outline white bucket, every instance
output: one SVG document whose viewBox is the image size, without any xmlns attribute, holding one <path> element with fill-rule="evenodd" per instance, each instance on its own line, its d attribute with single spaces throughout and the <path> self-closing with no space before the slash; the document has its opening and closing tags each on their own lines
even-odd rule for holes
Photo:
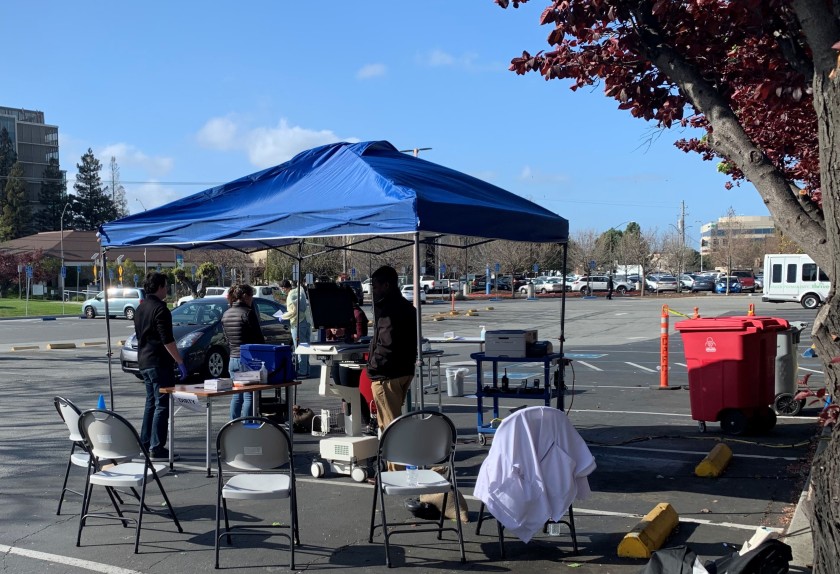
<svg viewBox="0 0 840 574">
<path fill-rule="evenodd" d="M 459 397 L 464 395 L 464 379 L 469 370 L 465 368 L 446 368 L 447 386 L 447 393 L 449 397 Z"/>
</svg>

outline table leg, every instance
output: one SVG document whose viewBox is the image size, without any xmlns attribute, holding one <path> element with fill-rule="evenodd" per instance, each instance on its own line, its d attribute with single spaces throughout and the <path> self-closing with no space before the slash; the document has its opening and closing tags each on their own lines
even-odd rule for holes
<svg viewBox="0 0 840 574">
<path fill-rule="evenodd" d="M 206 402 L 206 475 L 208 478 L 212 476 L 211 469 L 211 456 L 210 452 L 211 442 L 212 416 L 212 401 L 208 398 Z"/>
<path fill-rule="evenodd" d="M 169 417 L 168 424 L 169 430 L 168 434 L 169 458 L 169 467 L 171 472 L 174 468 L 174 450 L 175 452 L 174 444 L 175 440 L 174 433 L 174 422 L 175 412 L 174 393 L 169 393 Z"/>
</svg>

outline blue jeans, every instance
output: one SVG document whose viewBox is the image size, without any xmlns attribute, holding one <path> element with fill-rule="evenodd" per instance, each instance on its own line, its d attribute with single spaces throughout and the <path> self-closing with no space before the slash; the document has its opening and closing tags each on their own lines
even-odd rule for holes
<svg viewBox="0 0 840 574">
<path fill-rule="evenodd" d="M 298 326 L 295 321 L 291 321 L 290 331 L 294 344 L 296 348 L 299 342 L 298 335 L 300 335 L 300 342 L 310 343 L 311 337 L 311 326 L 307 321 L 301 321 Z M 309 377 L 309 355 L 296 355 L 297 359 L 297 373 L 299 377 Z"/>
<path fill-rule="evenodd" d="M 231 420 L 245 416 L 251 416 L 253 404 L 253 393 L 248 392 L 239 394 L 232 395 L 230 406 L 230 416 Z M 241 370 L 241 363 L 239 357 L 231 357 L 229 361 L 229 371 L 231 375 Z"/>
<path fill-rule="evenodd" d="M 174 386 L 175 382 L 174 370 L 172 366 L 143 369 L 140 372 L 145 382 L 146 398 L 140 437 L 141 443 L 151 452 L 164 448 L 167 442 L 169 414 L 169 399 L 168 395 L 161 393 L 160 389 Z"/>
</svg>

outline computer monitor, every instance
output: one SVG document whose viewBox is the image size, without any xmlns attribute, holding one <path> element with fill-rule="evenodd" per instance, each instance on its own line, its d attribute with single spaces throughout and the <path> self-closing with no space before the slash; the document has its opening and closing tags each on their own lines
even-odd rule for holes
<svg viewBox="0 0 840 574">
<path fill-rule="evenodd" d="M 338 328 L 345 329 L 354 324 L 353 294 L 349 289 L 340 287 L 334 283 L 317 283 L 308 290 L 314 329 L 321 329 Z"/>
</svg>

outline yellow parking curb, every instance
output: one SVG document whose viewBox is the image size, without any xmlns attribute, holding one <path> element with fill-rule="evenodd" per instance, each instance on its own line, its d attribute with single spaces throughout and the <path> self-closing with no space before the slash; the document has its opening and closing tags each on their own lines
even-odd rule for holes
<svg viewBox="0 0 840 574">
<path fill-rule="evenodd" d="M 36 350 L 40 349 L 39 345 L 26 345 L 22 346 L 12 346 L 11 349 L 13 351 L 32 350 Z"/>
<path fill-rule="evenodd" d="M 81 344 L 85 347 L 92 346 L 105 345 L 105 341 L 94 341 L 92 342 L 84 342 Z"/>
<path fill-rule="evenodd" d="M 76 344 L 74 343 L 47 343 L 47 349 L 76 349 Z"/>
<path fill-rule="evenodd" d="M 494 307 L 490 306 L 486 307 L 485 306 L 485 310 L 491 311 L 494 310 Z"/>
<path fill-rule="evenodd" d="M 719 443 L 709 453 L 695 468 L 695 475 L 699 477 L 719 477 L 728 465 L 733 455 L 731 450 L 725 443 Z"/>
<path fill-rule="evenodd" d="M 624 558 L 650 558 L 652 552 L 659 549 L 678 524 L 679 520 L 677 513 L 669 503 L 660 503 L 652 510 L 623 538 L 618 547 L 618 556 Z"/>
</svg>

